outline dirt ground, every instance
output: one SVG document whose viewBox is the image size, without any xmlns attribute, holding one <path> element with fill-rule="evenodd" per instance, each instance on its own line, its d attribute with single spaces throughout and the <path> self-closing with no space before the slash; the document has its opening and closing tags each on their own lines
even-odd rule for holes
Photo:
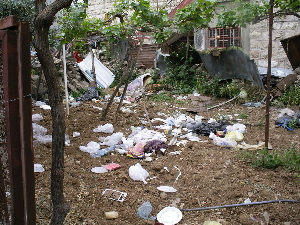
<svg viewBox="0 0 300 225">
<path fill-rule="evenodd" d="M 271 169 L 254 168 L 251 164 L 242 160 L 240 156 L 241 150 L 216 146 L 209 137 L 199 135 L 201 141 L 189 141 L 184 145 L 169 146 L 165 152 L 157 152 L 152 155 L 152 161 L 132 158 L 115 152 L 96 158 L 92 158 L 89 153 L 81 151 L 79 146 L 85 146 L 92 141 L 99 142 L 99 136 L 109 136 L 110 134 L 92 132 L 100 125 L 113 124 L 114 132 L 122 132 L 126 138 L 131 134 L 131 126 L 151 128 L 146 115 L 147 111 L 149 119 L 160 118 L 165 119 L 169 116 L 174 116 L 184 114 L 194 118 L 195 114 L 189 113 L 185 109 L 191 107 L 191 102 L 188 98 L 183 103 L 149 102 L 143 99 L 138 102 L 123 105 L 134 112 L 124 112 L 116 117 L 117 102 L 113 104 L 106 121 L 101 121 L 101 109 L 105 108 L 106 103 L 89 101 L 81 102 L 79 106 L 70 108 L 70 113 L 66 120 L 67 127 L 66 131 L 70 138 L 70 145 L 65 147 L 65 172 L 64 187 L 65 197 L 70 207 L 70 211 L 65 220 L 65 224 L 138 225 L 153 224 L 157 221 L 143 219 L 137 215 L 138 208 L 148 200 L 152 206 L 151 216 L 155 216 L 164 208 L 168 206 L 186 209 L 242 203 L 248 198 L 253 202 L 283 199 L 300 200 L 300 183 L 299 172 L 288 171 L 283 168 Z M 265 212 L 269 213 L 270 220 L 269 225 L 300 225 L 300 203 L 271 203 L 258 205 L 215 209 L 210 210 L 182 211 L 183 216 L 178 225 L 201 225 L 208 220 L 217 221 L 224 225 L 239 225 L 261 224 L 251 218 L 262 218 Z M 222 115 L 227 117 L 234 123 L 238 122 L 246 125 L 247 130 L 244 134 L 244 141 L 248 144 L 255 145 L 260 141 L 264 141 L 265 131 L 265 106 L 257 107 L 246 107 L 235 101 L 197 114 L 203 117 L 203 121 L 207 121 L 211 118 L 218 119 Z M 34 146 L 35 163 L 44 165 L 45 171 L 40 173 L 35 173 L 36 179 L 37 224 L 49 224 L 51 213 L 50 189 L 51 153 L 51 143 Z M 294 146 L 300 148 L 299 139 L 300 129 L 289 131 L 282 127 L 276 127 L 274 122 L 278 114 L 279 108 L 270 107 L 270 142 L 273 149 L 283 150 Z M 147 184 L 132 179 L 129 175 L 129 167 L 139 163 L 149 174 Z M 34 106 L 33 113 L 42 115 L 43 119 L 36 123 L 48 129 L 47 134 L 51 134 L 51 122 L 50 111 Z M 128 193 L 124 201 L 112 200 L 101 194 L 106 188 Z M 120 164 L 120 168 L 104 173 L 93 173 L 92 168 L 110 164 L 115 163 Z M 104 213 L 110 211 L 118 211 L 118 218 L 109 220 L 105 218 Z M 156 188 L 160 186 L 169 186 L 175 188 L 177 192 L 162 192 Z M 151 123 L 153 129 L 164 122 L 157 121 Z M 237 120 L 241 114 L 248 115 L 248 119 Z M 219 104 L 223 100 L 214 100 L 210 105 Z M 168 145 L 173 135 L 166 135 Z M 73 137 L 73 132 L 79 132 L 81 136 Z M 299 106 L 291 109 L 299 111 Z M 155 130 L 164 134 L 164 130 Z M 178 154 L 168 154 L 175 151 Z"/>
</svg>

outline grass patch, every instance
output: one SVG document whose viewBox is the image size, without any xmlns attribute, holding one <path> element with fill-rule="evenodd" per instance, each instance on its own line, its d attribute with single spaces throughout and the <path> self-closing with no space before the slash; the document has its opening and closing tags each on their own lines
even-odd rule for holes
<svg viewBox="0 0 300 225">
<path fill-rule="evenodd" d="M 286 149 L 282 151 L 278 151 L 278 150 L 271 151 L 265 148 L 261 150 L 255 151 L 256 152 L 243 151 L 241 157 L 245 160 L 249 162 L 251 162 L 254 167 L 260 167 L 264 168 L 273 169 L 280 167 L 287 168 L 285 169 L 296 171 L 300 171 L 300 149 L 296 149 L 295 147 L 291 147 L 290 149 Z"/>
<path fill-rule="evenodd" d="M 153 95 L 149 95 L 147 98 L 147 100 L 151 101 L 160 102 L 174 102 L 175 100 L 175 98 L 168 92 L 161 92 Z"/>
</svg>

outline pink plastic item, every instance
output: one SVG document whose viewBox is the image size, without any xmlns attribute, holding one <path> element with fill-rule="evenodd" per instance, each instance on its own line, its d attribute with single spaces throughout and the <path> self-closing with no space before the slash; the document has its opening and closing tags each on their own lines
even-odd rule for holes
<svg viewBox="0 0 300 225">
<path fill-rule="evenodd" d="M 121 167 L 119 164 L 115 163 L 111 163 L 111 164 L 101 166 L 108 170 L 113 170 L 117 169 Z"/>
</svg>

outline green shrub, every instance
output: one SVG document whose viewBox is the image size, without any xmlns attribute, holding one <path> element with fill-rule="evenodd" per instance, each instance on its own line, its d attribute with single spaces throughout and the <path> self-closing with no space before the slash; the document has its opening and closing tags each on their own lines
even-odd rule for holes
<svg viewBox="0 0 300 225">
<path fill-rule="evenodd" d="M 300 86 L 298 82 L 297 84 L 295 84 L 286 89 L 283 94 L 278 100 L 282 102 L 285 105 L 291 106 L 292 105 L 300 105 Z"/>
<path fill-rule="evenodd" d="M 76 99 L 77 98 L 81 96 L 86 93 L 87 90 L 83 89 L 81 89 L 77 91 L 73 91 L 70 93 L 70 97 L 71 96 Z"/>
</svg>

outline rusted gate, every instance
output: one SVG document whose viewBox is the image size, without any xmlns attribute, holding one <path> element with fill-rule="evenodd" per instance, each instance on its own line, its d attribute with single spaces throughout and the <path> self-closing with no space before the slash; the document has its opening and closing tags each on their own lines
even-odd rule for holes
<svg viewBox="0 0 300 225">
<path fill-rule="evenodd" d="M 28 22 L 19 22 L 15 15 L 7 18 L 0 20 L 0 54 L 0 82 L 1 88 L 0 95 L 0 129 L 1 127 L 0 138 L 0 220 L 1 224 L 23 225 L 34 225 L 36 221 L 34 174 L 32 139 L 32 113 L 30 63 L 30 35 Z"/>
</svg>

